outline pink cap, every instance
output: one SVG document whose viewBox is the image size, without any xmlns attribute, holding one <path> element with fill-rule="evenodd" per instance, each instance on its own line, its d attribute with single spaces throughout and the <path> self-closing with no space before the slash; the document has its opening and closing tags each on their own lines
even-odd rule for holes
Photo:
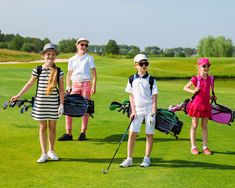
<svg viewBox="0 0 235 188">
<path fill-rule="evenodd" d="M 208 58 L 200 58 L 199 60 L 198 58 L 197 64 L 198 62 L 198 66 L 202 66 L 207 64 L 211 64 Z"/>
</svg>

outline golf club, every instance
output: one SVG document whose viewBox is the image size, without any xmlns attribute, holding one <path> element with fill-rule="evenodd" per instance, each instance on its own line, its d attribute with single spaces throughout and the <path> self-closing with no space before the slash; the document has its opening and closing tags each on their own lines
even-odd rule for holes
<svg viewBox="0 0 235 188">
<path fill-rule="evenodd" d="M 3 105 L 3 108 L 4 110 L 8 107 L 9 103 L 8 101 L 5 101 Z"/>
<path fill-rule="evenodd" d="M 132 118 L 125 132 L 124 133 L 124 134 L 121 140 L 120 141 L 118 146 L 109 164 L 106 170 L 103 169 L 101 170 L 103 174 L 107 174 L 110 167 L 119 149 L 121 144 L 123 141 L 127 133 L 134 118 Z"/>
<path fill-rule="evenodd" d="M 121 103 L 114 101 L 110 104 L 109 109 L 109 110 L 113 111 L 114 110 L 117 108 L 119 108 L 123 105 Z"/>
</svg>

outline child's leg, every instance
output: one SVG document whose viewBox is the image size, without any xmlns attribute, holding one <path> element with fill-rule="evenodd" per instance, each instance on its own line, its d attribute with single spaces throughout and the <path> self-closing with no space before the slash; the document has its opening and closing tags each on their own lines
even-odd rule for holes
<svg viewBox="0 0 235 188">
<path fill-rule="evenodd" d="M 44 121 L 39 121 L 39 127 L 40 125 L 39 130 L 39 137 L 40 143 L 42 154 L 46 154 L 46 150 L 47 136 L 47 132 L 46 134 L 47 128 L 47 121 L 43 120 Z"/>
<path fill-rule="evenodd" d="M 88 82 L 85 82 L 82 84 L 81 93 L 82 96 L 88 99 L 90 99 L 91 84 L 88 80 Z M 83 133 L 85 133 L 87 129 L 89 117 L 88 115 L 84 115 L 82 118 L 82 122 L 81 131 Z"/>
<path fill-rule="evenodd" d="M 202 132 L 202 138 L 203 150 L 206 146 L 207 148 L 208 136 L 208 131 L 207 126 L 208 122 L 208 118 L 202 118 L 201 122 Z"/>
<path fill-rule="evenodd" d="M 196 148 L 196 131 L 198 124 L 199 118 L 193 117 L 192 118 L 192 125 L 190 130 L 190 134 L 191 146 L 192 148 Z"/>
<path fill-rule="evenodd" d="M 127 154 L 128 158 L 132 158 L 132 157 L 134 150 L 136 137 L 138 133 L 136 132 L 131 132 L 130 130 L 128 140 L 127 150 Z"/>
<path fill-rule="evenodd" d="M 145 157 L 150 157 L 151 151 L 152 151 L 153 141 L 154 139 L 153 134 L 146 134 L 146 146 Z"/>
<path fill-rule="evenodd" d="M 132 157 L 134 150 L 136 137 L 140 131 L 141 125 L 144 118 L 144 116 L 142 115 L 136 115 L 134 119 L 131 124 L 129 134 L 128 140 L 127 151 L 127 155 L 129 158 L 133 158 Z"/>
<path fill-rule="evenodd" d="M 56 135 L 56 120 L 49 120 L 49 137 L 48 135 L 49 139 L 49 151 L 54 151 L 54 147 Z"/>
</svg>

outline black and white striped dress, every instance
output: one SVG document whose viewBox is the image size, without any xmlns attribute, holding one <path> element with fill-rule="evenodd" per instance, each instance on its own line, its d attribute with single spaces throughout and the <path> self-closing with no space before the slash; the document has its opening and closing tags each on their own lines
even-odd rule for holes
<svg viewBox="0 0 235 188">
<path fill-rule="evenodd" d="M 48 83 L 48 81 L 51 69 L 48 69 L 42 68 L 42 71 L 39 77 L 38 83 L 38 87 L 36 96 L 34 104 L 32 111 L 32 118 L 36 120 L 55 120 L 59 118 L 58 112 L 59 102 L 59 96 L 57 91 L 57 87 L 53 88 L 53 91 L 48 95 L 46 95 L 46 91 Z M 34 68 L 32 72 L 32 76 L 38 76 L 37 72 L 37 68 L 38 67 Z M 60 77 L 62 77 L 64 73 L 61 69 L 60 73 Z"/>
</svg>

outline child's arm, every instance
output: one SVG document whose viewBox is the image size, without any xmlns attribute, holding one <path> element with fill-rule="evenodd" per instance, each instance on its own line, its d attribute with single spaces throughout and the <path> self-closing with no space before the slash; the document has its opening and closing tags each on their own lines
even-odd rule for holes
<svg viewBox="0 0 235 188">
<path fill-rule="evenodd" d="M 156 94 L 152 96 L 153 101 L 152 106 L 152 113 L 155 114 L 157 109 L 157 94 Z"/>
<path fill-rule="evenodd" d="M 96 68 L 92 68 L 91 70 L 92 76 L 92 83 L 91 94 L 95 94 L 96 93 L 96 89 L 97 75 Z"/>
<path fill-rule="evenodd" d="M 131 109 L 130 119 L 133 119 L 136 115 L 135 105 L 134 101 L 134 97 L 131 93 L 129 96 L 130 101 Z"/>
<path fill-rule="evenodd" d="M 11 101 L 13 101 L 17 100 L 26 92 L 31 88 L 35 81 L 36 81 L 37 77 L 33 76 L 31 76 L 30 80 L 26 83 L 19 93 L 11 98 Z"/>
<path fill-rule="evenodd" d="M 70 93 L 71 91 L 71 80 L 72 70 L 68 70 L 66 80 L 66 92 Z"/>
<path fill-rule="evenodd" d="M 189 81 L 186 85 L 185 84 L 184 91 L 186 91 L 193 94 L 197 93 L 200 89 L 201 88 L 196 87 L 193 89 L 190 88 L 195 85 L 193 83 L 193 82 Z"/>
</svg>

